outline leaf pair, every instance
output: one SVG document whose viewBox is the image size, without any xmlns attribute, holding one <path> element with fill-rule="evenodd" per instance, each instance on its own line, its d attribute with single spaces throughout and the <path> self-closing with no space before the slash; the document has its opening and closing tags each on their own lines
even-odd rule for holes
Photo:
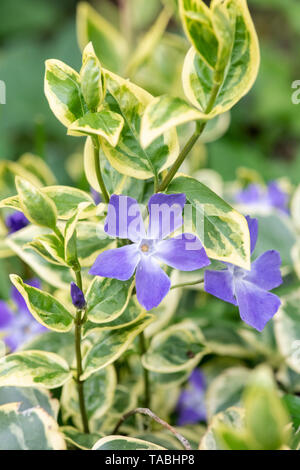
<svg viewBox="0 0 300 470">
<path fill-rule="evenodd" d="M 164 96 L 155 99 L 148 107 L 143 118 L 141 136 L 143 147 L 147 147 L 156 138 L 171 127 L 191 121 L 197 120 L 206 121 L 231 109 L 251 88 L 256 78 L 258 72 L 260 57 L 257 35 L 248 10 L 246 0 L 215 0 L 211 2 L 210 8 L 201 0 L 179 0 L 180 14 L 185 31 L 192 45 L 186 57 L 183 68 L 182 77 L 184 92 L 192 107 L 182 99 Z"/>
</svg>

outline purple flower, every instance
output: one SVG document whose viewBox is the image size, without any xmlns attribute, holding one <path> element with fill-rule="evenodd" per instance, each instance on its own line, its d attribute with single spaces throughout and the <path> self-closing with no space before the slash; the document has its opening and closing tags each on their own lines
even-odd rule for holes
<svg viewBox="0 0 300 470">
<path fill-rule="evenodd" d="M 195 369 L 190 376 L 188 386 L 180 395 L 177 407 L 178 414 L 177 425 L 182 426 L 196 423 L 200 421 L 205 421 L 206 419 L 205 395 L 206 385 L 205 377 L 202 371 Z"/>
<path fill-rule="evenodd" d="M 10 234 L 15 233 L 15 232 L 20 230 L 25 227 L 29 224 L 29 222 L 25 215 L 22 212 L 16 211 L 15 212 L 7 216 L 5 222 Z"/>
<path fill-rule="evenodd" d="M 81 289 L 73 282 L 71 284 L 71 297 L 73 305 L 78 309 L 82 309 L 84 308 L 86 304 L 84 295 Z"/>
<path fill-rule="evenodd" d="M 171 267 L 184 271 L 192 271 L 208 266 L 210 262 L 200 241 L 196 236 L 186 233 L 174 238 L 164 239 L 183 225 L 182 213 L 186 199 L 184 194 L 165 195 L 160 193 L 152 196 L 148 202 L 149 218 L 149 225 L 146 233 L 139 206 L 136 200 L 130 197 L 113 195 L 110 200 L 105 226 L 106 233 L 111 236 L 130 240 L 134 243 L 116 249 L 108 250 L 100 254 L 90 271 L 90 274 L 126 281 L 130 279 L 136 270 L 136 292 L 139 303 L 147 310 L 157 307 L 170 290 L 170 279 L 158 263 L 162 262 Z"/>
<path fill-rule="evenodd" d="M 11 299 L 15 304 L 17 311 L 13 311 L 6 301 L 0 300 L 0 336 L 3 336 L 4 341 L 11 351 L 13 351 L 32 339 L 37 335 L 47 330 L 44 326 L 40 325 L 33 317 L 29 311 L 23 298 L 16 288 L 12 286 Z M 41 285 L 37 279 L 32 279 L 26 283 L 37 288 Z"/>
<path fill-rule="evenodd" d="M 97 205 L 101 203 L 99 202 L 102 202 L 102 198 L 100 193 L 94 189 L 92 188 L 90 188 L 90 191 L 95 204 Z"/>
<path fill-rule="evenodd" d="M 288 194 L 283 191 L 279 186 L 277 182 L 271 181 L 265 190 L 261 185 L 255 184 L 251 184 L 245 189 L 239 192 L 236 196 L 236 201 L 241 204 L 257 206 L 269 208 L 275 208 L 284 212 L 288 214 L 288 206 L 289 198 Z"/>
<path fill-rule="evenodd" d="M 276 250 L 271 250 L 264 253 L 252 263 L 251 270 L 249 271 L 225 262 L 227 268 L 220 271 L 206 271 L 204 277 L 204 287 L 205 291 L 225 301 L 238 306 L 241 317 L 243 321 L 259 331 L 263 330 L 266 324 L 277 312 L 281 304 L 280 299 L 275 295 L 267 291 L 277 288 L 282 282 L 280 269 L 281 261 L 280 255 Z M 246 216 L 249 228 L 251 241 L 251 253 L 254 251 L 257 240 L 258 232 L 258 220 Z"/>
</svg>

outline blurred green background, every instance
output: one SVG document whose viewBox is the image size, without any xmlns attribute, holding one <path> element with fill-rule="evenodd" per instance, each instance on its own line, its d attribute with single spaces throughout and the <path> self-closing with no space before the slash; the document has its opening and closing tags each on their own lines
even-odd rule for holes
<svg viewBox="0 0 300 470">
<path fill-rule="evenodd" d="M 50 111 L 43 92 L 44 61 L 48 58 L 56 58 L 64 61 L 78 70 L 80 66 L 81 56 L 76 37 L 76 0 L 0 0 L 0 79 L 5 81 L 7 89 L 7 103 L 0 106 L 0 159 L 16 160 L 23 152 L 32 152 L 44 157 L 56 175 L 59 182 L 67 184 L 71 182 L 66 169 L 66 158 L 82 148 L 83 143 L 81 139 L 66 136 L 66 130 L 56 119 Z M 209 166 L 219 171 L 225 180 L 234 179 L 237 167 L 244 166 L 256 169 L 266 180 L 288 175 L 293 183 L 299 182 L 300 166 L 300 105 L 291 104 L 292 82 L 300 78 L 299 42 L 300 38 L 300 0 L 248 0 L 260 40 L 262 59 L 259 77 L 251 93 L 233 109 L 230 129 L 222 139 L 207 146 Z M 161 8 L 158 0 L 148 3 L 148 13 L 143 16 L 144 10 L 137 8 L 141 15 L 133 21 L 139 25 L 139 32 L 147 29 Z M 115 23 L 118 30 L 117 1 L 109 0 L 97 0 L 89 2 L 105 16 Z M 173 20 L 169 28 L 174 32 L 183 33 Z M 137 4 L 144 0 L 131 0 Z"/>
</svg>

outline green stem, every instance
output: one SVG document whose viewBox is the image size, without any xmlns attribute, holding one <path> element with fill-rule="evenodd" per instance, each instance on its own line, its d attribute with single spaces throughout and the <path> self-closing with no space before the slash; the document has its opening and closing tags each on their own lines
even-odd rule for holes
<svg viewBox="0 0 300 470">
<path fill-rule="evenodd" d="M 143 367 L 144 381 L 144 406 L 149 409 L 151 397 L 150 394 L 150 386 L 149 373 L 147 369 Z M 140 349 L 141 355 L 142 355 L 146 353 L 146 343 L 144 333 L 142 332 L 139 337 L 140 343 Z"/>
<path fill-rule="evenodd" d="M 82 317 L 83 310 L 77 310 L 75 322 L 75 342 L 76 364 L 76 379 L 79 402 L 79 405 L 83 428 L 85 433 L 89 433 L 89 427 L 88 420 L 85 403 L 84 394 L 84 383 L 80 378 L 83 372 L 82 362 L 81 343 L 82 338 L 81 331 L 83 322 Z M 80 269 L 73 272 L 76 277 L 76 282 L 78 287 L 82 290 L 82 278 Z"/>
<path fill-rule="evenodd" d="M 186 287 L 191 286 L 198 285 L 196 284 L 201 284 L 205 281 L 202 279 L 199 280 L 191 282 L 188 282 L 180 284 L 175 285 L 171 287 L 171 291 L 173 289 Z"/>
<path fill-rule="evenodd" d="M 101 170 L 100 160 L 99 149 L 99 143 L 97 138 L 93 138 L 94 154 L 94 159 L 96 174 L 98 182 L 103 198 L 106 203 L 108 203 L 110 198 L 104 182 Z"/>
<path fill-rule="evenodd" d="M 196 125 L 196 130 L 180 153 L 173 165 L 168 172 L 166 176 L 162 182 L 158 187 L 156 192 L 161 192 L 165 190 L 175 176 L 185 159 L 192 149 L 196 143 L 206 127 L 207 121 L 198 121 Z M 212 90 L 210 98 L 205 111 L 205 114 L 209 114 L 212 109 L 220 88 L 221 83 L 217 82 L 214 86 Z"/>
<path fill-rule="evenodd" d="M 83 372 L 82 364 L 81 343 L 81 338 L 82 316 L 82 311 L 78 309 L 75 322 L 75 340 L 76 362 L 76 378 L 77 386 L 79 401 L 79 405 L 82 422 L 84 432 L 89 434 L 89 427 L 87 414 L 85 405 L 84 394 L 84 382 L 80 378 Z"/>
</svg>

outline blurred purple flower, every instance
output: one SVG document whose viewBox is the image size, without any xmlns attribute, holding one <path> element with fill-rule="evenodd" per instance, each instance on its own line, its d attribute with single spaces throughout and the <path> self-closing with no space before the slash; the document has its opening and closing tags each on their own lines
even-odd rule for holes
<svg viewBox="0 0 300 470">
<path fill-rule="evenodd" d="M 288 194 L 281 189 L 277 182 L 271 180 L 265 190 L 260 184 L 251 184 L 245 189 L 239 192 L 236 196 L 236 201 L 241 204 L 250 205 L 257 205 L 262 206 L 268 208 L 275 208 L 284 212 L 289 213 L 288 208 L 289 198 Z"/>
<path fill-rule="evenodd" d="M 223 300 L 239 307 L 240 315 L 243 321 L 259 331 L 263 330 L 266 324 L 276 313 L 281 305 L 279 297 L 267 291 L 274 289 L 283 283 L 280 270 L 281 262 L 280 254 L 276 250 L 271 250 L 264 253 L 252 263 L 251 270 L 249 271 L 225 262 L 227 268 L 219 271 L 213 271 L 207 270 L 204 275 L 204 287 L 205 291 Z M 258 231 L 258 220 L 246 216 L 249 228 L 251 243 L 251 253 L 253 253 L 257 241 Z"/>
<path fill-rule="evenodd" d="M 100 193 L 91 187 L 90 190 L 91 194 L 95 204 L 97 205 L 101 203 L 99 202 L 102 202 L 102 198 Z"/>
<path fill-rule="evenodd" d="M 85 307 L 86 303 L 84 295 L 81 289 L 73 282 L 71 284 L 71 297 L 73 305 L 78 309 L 82 309 Z"/>
<path fill-rule="evenodd" d="M 130 197 L 113 195 L 110 200 L 105 226 L 105 232 L 112 237 L 130 240 L 134 243 L 119 248 L 105 251 L 99 255 L 90 271 L 90 274 L 126 281 L 130 279 L 136 270 L 136 292 L 139 303 L 147 310 L 157 307 L 170 290 L 171 281 L 159 264 L 160 261 L 173 268 L 184 271 L 193 271 L 205 267 L 210 263 L 202 244 L 196 236 L 186 233 L 174 238 L 164 239 L 183 225 L 182 211 L 187 197 L 183 194 L 168 195 L 159 193 L 152 196 L 148 202 L 149 220 L 149 225 L 146 233 L 139 206 L 136 200 Z"/>
<path fill-rule="evenodd" d="M 196 423 L 200 421 L 206 421 L 205 393 L 206 387 L 206 381 L 203 372 L 196 368 L 192 373 L 189 379 L 188 386 L 181 394 L 177 405 L 178 417 L 177 421 L 177 425 L 182 426 Z"/>
<path fill-rule="evenodd" d="M 16 288 L 13 285 L 11 292 L 11 299 L 16 307 L 16 311 L 12 310 L 8 303 L 0 299 L 0 334 L 7 346 L 13 351 L 32 339 L 37 335 L 48 330 L 44 326 L 40 325 L 34 318 L 29 311 L 23 298 Z M 40 284 L 37 279 L 33 279 L 26 282 L 29 285 L 39 288 Z"/>
<path fill-rule="evenodd" d="M 29 222 L 25 215 L 22 212 L 16 211 L 15 212 L 7 216 L 5 222 L 10 234 L 14 233 L 20 230 L 25 227 L 29 224 Z"/>
</svg>

